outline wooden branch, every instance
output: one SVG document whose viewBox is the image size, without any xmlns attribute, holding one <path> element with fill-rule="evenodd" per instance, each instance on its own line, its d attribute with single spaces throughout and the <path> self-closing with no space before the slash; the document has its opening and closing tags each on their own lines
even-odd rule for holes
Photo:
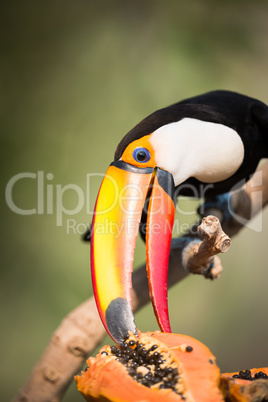
<svg viewBox="0 0 268 402">
<path fill-rule="evenodd" d="M 44 352 L 41 358 L 32 371 L 28 380 L 15 397 L 13 402 L 56 402 L 60 401 L 75 374 L 81 370 L 85 357 L 91 354 L 105 336 L 105 331 L 100 320 L 93 298 L 92 297 L 70 313 L 62 322 L 53 335 L 48 346 Z M 245 219 L 250 219 L 268 203 L 268 163 L 261 168 L 262 181 L 261 185 L 258 178 L 255 174 L 245 187 L 232 196 L 233 209 L 236 214 Z M 193 257 L 194 253 L 190 246 L 188 250 L 190 257 L 183 255 L 183 251 L 191 242 L 194 247 L 200 240 L 196 234 L 197 224 L 182 238 L 172 240 L 169 264 L 169 287 L 187 276 L 188 272 L 185 268 L 190 259 L 192 266 L 196 266 L 201 254 L 202 264 L 205 260 L 206 251 L 203 255 L 201 244 L 199 246 L 196 255 L 200 255 Z M 149 301 L 149 294 L 145 264 L 133 273 L 132 305 L 135 312 Z M 231 236 L 237 233 L 244 226 L 233 217 L 223 224 L 223 230 Z M 217 215 L 221 221 L 222 213 L 217 210 L 213 211 L 209 210 L 209 214 Z M 261 204 L 256 196 L 256 189 L 262 192 Z M 214 268 L 217 267 L 218 256 L 214 256 Z M 207 262 L 213 256 L 209 253 Z"/>
<path fill-rule="evenodd" d="M 205 239 L 197 244 L 190 243 L 185 249 L 183 253 L 183 262 L 185 267 L 193 274 L 201 274 L 208 278 L 213 279 L 218 278 L 222 270 L 222 266 L 219 258 L 215 259 L 214 255 L 225 252 L 229 249 L 231 241 L 229 237 L 223 232 L 218 218 L 214 216 L 210 215 L 203 219 L 201 224 L 198 227 L 198 233 Z"/>
<path fill-rule="evenodd" d="M 41 358 L 34 368 L 28 380 L 19 393 L 14 399 L 14 401 L 27 402 L 55 402 L 60 401 L 73 378 L 75 372 L 77 372 L 82 365 L 90 350 L 94 350 L 97 345 L 106 333 L 99 319 L 94 299 L 90 298 L 65 317 L 52 336 L 48 346 L 44 352 Z"/>
</svg>

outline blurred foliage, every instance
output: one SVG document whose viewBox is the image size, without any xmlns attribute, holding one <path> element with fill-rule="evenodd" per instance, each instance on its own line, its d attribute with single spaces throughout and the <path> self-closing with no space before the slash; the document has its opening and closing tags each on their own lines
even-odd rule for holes
<svg viewBox="0 0 268 402">
<path fill-rule="evenodd" d="M 1 5 L 1 160 L 1 185 L 3 195 L 6 185 L 13 175 L 23 172 L 44 172 L 45 213 L 25 216 L 16 214 L 9 209 L 4 199 L 1 209 L 1 254 L 2 258 L 1 281 L 1 360 L 2 400 L 10 400 L 26 379 L 62 318 L 92 293 L 89 269 L 89 246 L 81 242 L 81 234 L 67 231 L 67 219 L 74 218 L 81 228 L 92 219 L 85 207 L 73 216 L 63 216 L 63 226 L 56 226 L 56 213 L 46 214 L 46 200 L 48 185 L 53 191 L 55 209 L 57 185 L 77 184 L 86 193 L 86 173 L 104 173 L 112 159 L 117 143 L 130 128 L 149 113 L 183 98 L 218 88 L 234 90 L 268 102 L 268 50 L 267 46 L 268 24 L 268 3 L 264 1 L 157 1 L 115 2 L 28 0 L 21 2 L 16 0 Z M 266 212 L 263 217 L 263 231 L 259 233 L 246 229 L 234 240 L 230 251 L 222 257 L 225 269 L 221 279 L 213 283 L 198 277 L 191 277 L 172 289 L 169 294 L 169 301 L 173 331 L 197 337 L 211 348 L 223 370 L 233 371 L 267 364 L 267 295 L 266 243 L 268 228 L 268 217 Z M 24 179 L 14 187 L 14 201 L 22 208 L 35 208 L 37 204 L 37 180 Z M 136 315 L 136 323 L 141 330 L 157 329 L 151 306 Z M 91 182 L 88 207 L 92 210 L 101 178 L 97 177 Z M 72 209 L 77 205 L 76 194 L 70 190 L 64 194 L 64 207 Z M 82 399 L 73 386 L 64 398 L 66 402 Z M 144 246 L 139 240 L 136 255 L 136 266 L 144 260 Z M 182 223 L 185 217 L 178 216 Z"/>
</svg>

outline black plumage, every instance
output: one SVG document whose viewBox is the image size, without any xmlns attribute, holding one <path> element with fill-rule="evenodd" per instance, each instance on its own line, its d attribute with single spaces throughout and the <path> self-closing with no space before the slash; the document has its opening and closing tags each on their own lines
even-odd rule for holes
<svg viewBox="0 0 268 402">
<path fill-rule="evenodd" d="M 206 197 L 210 197 L 230 191 L 236 184 L 248 180 L 250 176 L 255 171 L 260 160 L 264 158 L 268 157 L 268 107 L 262 102 L 244 95 L 229 91 L 218 90 L 184 100 L 162 109 L 156 111 L 144 119 L 125 135 L 119 144 L 115 153 L 115 160 L 120 159 L 126 147 L 133 141 L 150 134 L 162 126 L 171 123 L 176 122 L 187 117 L 209 122 L 218 123 L 229 127 L 235 130 L 241 138 L 244 145 L 245 152 L 243 161 L 240 167 L 232 176 L 225 180 L 215 183 L 206 190 Z M 182 184 L 186 183 L 195 187 L 198 193 L 204 183 L 192 177 Z M 176 189 L 176 195 L 191 195 L 190 186 L 180 188 L 181 184 Z"/>
</svg>

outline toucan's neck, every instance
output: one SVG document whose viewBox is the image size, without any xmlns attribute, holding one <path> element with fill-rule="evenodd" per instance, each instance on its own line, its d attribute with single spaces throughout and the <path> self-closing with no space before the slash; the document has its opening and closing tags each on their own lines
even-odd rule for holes
<svg viewBox="0 0 268 402">
<path fill-rule="evenodd" d="M 242 140 L 236 131 L 224 125 L 190 118 L 185 118 L 177 122 L 168 124 L 161 127 L 152 134 L 151 141 L 155 150 L 155 156 L 157 165 L 173 174 L 176 187 L 190 177 L 194 177 L 203 182 L 208 183 L 215 183 L 226 179 L 233 175 L 239 168 L 244 158 L 244 148 Z"/>
</svg>

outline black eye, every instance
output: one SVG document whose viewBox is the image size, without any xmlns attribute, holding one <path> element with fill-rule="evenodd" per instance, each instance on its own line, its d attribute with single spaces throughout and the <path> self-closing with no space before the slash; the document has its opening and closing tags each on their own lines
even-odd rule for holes
<svg viewBox="0 0 268 402">
<path fill-rule="evenodd" d="M 141 162 L 144 162 L 146 160 L 147 156 L 146 152 L 142 150 L 136 153 L 136 159 Z"/>
<path fill-rule="evenodd" d="M 150 153 L 147 149 L 142 147 L 137 147 L 133 152 L 133 156 L 136 161 L 141 163 L 145 163 L 149 161 L 150 159 Z"/>
</svg>

